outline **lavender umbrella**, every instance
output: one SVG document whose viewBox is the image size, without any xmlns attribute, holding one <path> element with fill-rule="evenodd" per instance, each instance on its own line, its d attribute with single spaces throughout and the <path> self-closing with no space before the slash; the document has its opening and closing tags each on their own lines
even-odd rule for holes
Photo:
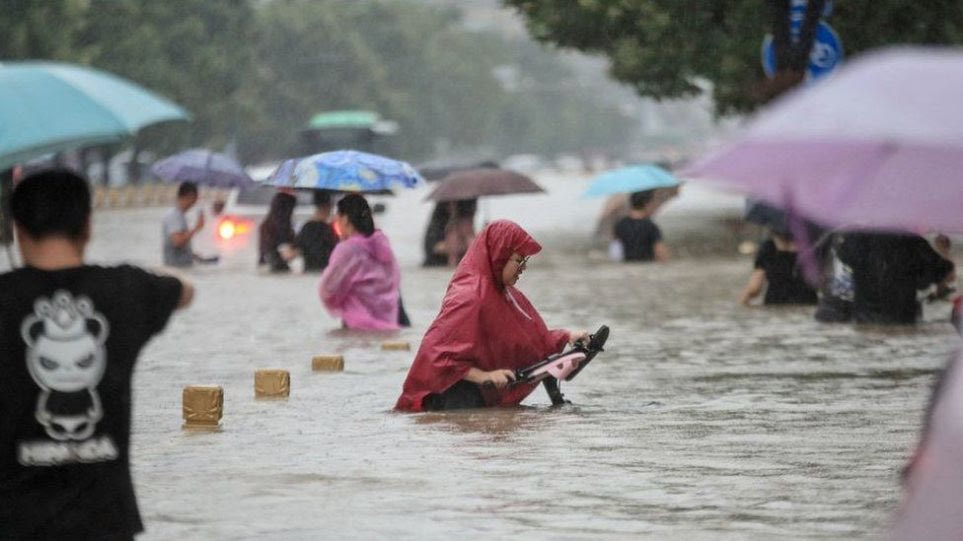
<svg viewBox="0 0 963 541">
<path fill-rule="evenodd" d="M 923 431 L 923 437 L 914 455 L 905 485 L 905 495 L 889 538 L 895 541 L 928 540 L 958 540 L 963 538 L 963 459 L 960 452 L 963 445 L 963 360 L 956 352 L 947 367 L 940 383 L 936 388 L 932 403 L 927 413 L 927 424 Z"/>
<path fill-rule="evenodd" d="M 777 205 L 829 224 L 887 229 L 963 231 L 963 48 L 890 48 L 864 55 L 836 74 L 787 96 L 759 114 L 740 139 L 731 146 L 688 167 L 682 175 L 706 178 L 753 194 Z M 908 482 L 908 490 L 890 538 L 897 539 L 960 539 L 963 534 L 963 376 L 958 366 L 948 373 L 945 389 L 933 409 L 932 422 Z"/>
<path fill-rule="evenodd" d="M 963 212 L 959 211 L 963 193 L 963 48 L 899 47 L 866 54 L 832 76 L 797 91 L 759 113 L 739 139 L 730 146 L 687 167 L 681 175 L 712 180 L 750 193 L 775 205 L 827 224 L 885 229 L 963 231 Z"/>
<path fill-rule="evenodd" d="M 215 187 L 233 187 L 246 188 L 254 186 L 255 182 L 247 174 L 238 162 L 224 154 L 214 152 L 204 149 L 192 149 L 165 158 L 154 163 L 151 168 L 152 174 L 168 182 L 174 182 L 193 181 L 200 185 Z"/>
</svg>

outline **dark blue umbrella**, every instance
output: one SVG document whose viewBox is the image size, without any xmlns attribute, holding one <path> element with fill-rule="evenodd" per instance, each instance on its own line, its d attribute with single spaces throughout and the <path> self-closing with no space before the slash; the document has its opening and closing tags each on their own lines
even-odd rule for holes
<svg viewBox="0 0 963 541">
<path fill-rule="evenodd" d="M 224 154 L 204 149 L 191 149 L 165 158 L 154 163 L 151 170 L 154 175 L 168 182 L 175 182 L 192 181 L 200 185 L 215 187 L 234 187 L 245 188 L 255 186 L 254 182 L 237 161 Z"/>
</svg>

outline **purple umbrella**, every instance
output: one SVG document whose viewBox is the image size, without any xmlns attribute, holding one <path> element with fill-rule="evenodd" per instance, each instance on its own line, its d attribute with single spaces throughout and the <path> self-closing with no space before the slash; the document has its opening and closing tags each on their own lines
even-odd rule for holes
<svg viewBox="0 0 963 541">
<path fill-rule="evenodd" d="M 775 205 L 827 224 L 917 231 L 932 230 L 963 232 L 963 108 L 963 48 L 899 47 L 866 54 L 842 69 L 839 73 L 797 91 L 759 113 L 736 143 L 687 167 L 681 175 L 712 180 L 750 193 Z"/>
<path fill-rule="evenodd" d="M 960 453 L 963 447 L 963 362 L 958 353 L 947 367 L 942 382 L 938 385 L 935 397 L 927 416 L 927 425 L 924 429 L 922 439 L 913 458 L 905 484 L 905 496 L 895 521 L 890 538 L 894 540 L 958 540 L 963 538 L 963 458 Z"/>
<path fill-rule="evenodd" d="M 204 149 L 191 149 L 165 158 L 154 163 L 151 168 L 152 174 L 168 182 L 175 182 L 192 181 L 200 185 L 215 187 L 235 187 L 244 188 L 251 187 L 256 184 L 247 174 L 238 162 L 224 154 L 214 152 Z"/>
<path fill-rule="evenodd" d="M 517 172 L 502 169 L 480 168 L 459 171 L 447 176 L 425 199 L 437 201 L 449 201 L 473 199 L 483 196 L 516 194 L 525 193 L 545 193 L 543 189 L 530 178 Z"/>
<path fill-rule="evenodd" d="M 885 229 L 963 231 L 963 49 L 901 47 L 866 54 L 832 76 L 797 91 L 762 111 L 735 144 L 688 167 L 682 175 L 715 180 L 827 224 Z M 962 539 L 963 524 L 963 373 L 957 368 L 949 372 L 943 393 L 936 402 L 931 424 L 910 477 L 906 497 L 891 536 L 895 539 Z"/>
</svg>

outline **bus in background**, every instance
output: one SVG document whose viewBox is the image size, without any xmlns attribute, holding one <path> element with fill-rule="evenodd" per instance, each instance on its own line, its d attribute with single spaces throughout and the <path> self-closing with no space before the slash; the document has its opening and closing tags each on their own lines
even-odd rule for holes
<svg viewBox="0 0 963 541">
<path fill-rule="evenodd" d="M 381 119 L 377 113 L 363 110 L 343 110 L 341 111 L 326 111 L 315 114 L 301 132 L 301 155 L 308 155 L 335 150 L 350 149 L 379 154 L 391 155 L 389 136 L 398 133 L 398 124 L 393 121 Z"/>
<path fill-rule="evenodd" d="M 300 134 L 300 148 L 291 156 L 305 156 L 330 151 L 348 149 L 390 155 L 390 136 L 398 132 L 398 123 L 382 119 L 377 113 L 362 110 L 323 111 L 312 116 Z M 271 200 L 276 192 L 274 187 L 260 185 L 252 189 L 231 191 L 221 213 L 215 222 L 214 235 L 215 248 L 227 259 L 226 263 L 238 260 L 244 262 L 251 261 L 256 257 L 257 243 L 257 229 L 267 212 Z M 295 194 L 297 201 L 294 218 L 295 231 L 313 212 L 310 190 L 297 190 Z M 281 162 L 263 164 L 247 167 L 247 173 L 257 182 L 263 182 Z M 386 208 L 381 196 L 373 196 L 372 203 L 377 212 Z"/>
</svg>

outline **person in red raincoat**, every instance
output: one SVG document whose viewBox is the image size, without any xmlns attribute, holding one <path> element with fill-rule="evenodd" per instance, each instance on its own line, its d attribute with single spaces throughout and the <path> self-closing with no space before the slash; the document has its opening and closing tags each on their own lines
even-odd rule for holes
<svg viewBox="0 0 963 541">
<path fill-rule="evenodd" d="M 528 299 L 514 286 L 526 266 L 527 259 L 540 251 L 542 247 L 516 223 L 505 220 L 489 223 L 474 240 L 453 274 L 439 314 L 427 331 L 403 386 L 403 391 L 395 406 L 398 410 L 419 411 L 491 406 L 513 406 L 519 404 L 537 385 L 531 384 L 507 385 L 514 377 L 514 370 L 525 367 L 561 350 L 566 344 L 589 337 L 585 331 L 549 330 Z"/>
</svg>

